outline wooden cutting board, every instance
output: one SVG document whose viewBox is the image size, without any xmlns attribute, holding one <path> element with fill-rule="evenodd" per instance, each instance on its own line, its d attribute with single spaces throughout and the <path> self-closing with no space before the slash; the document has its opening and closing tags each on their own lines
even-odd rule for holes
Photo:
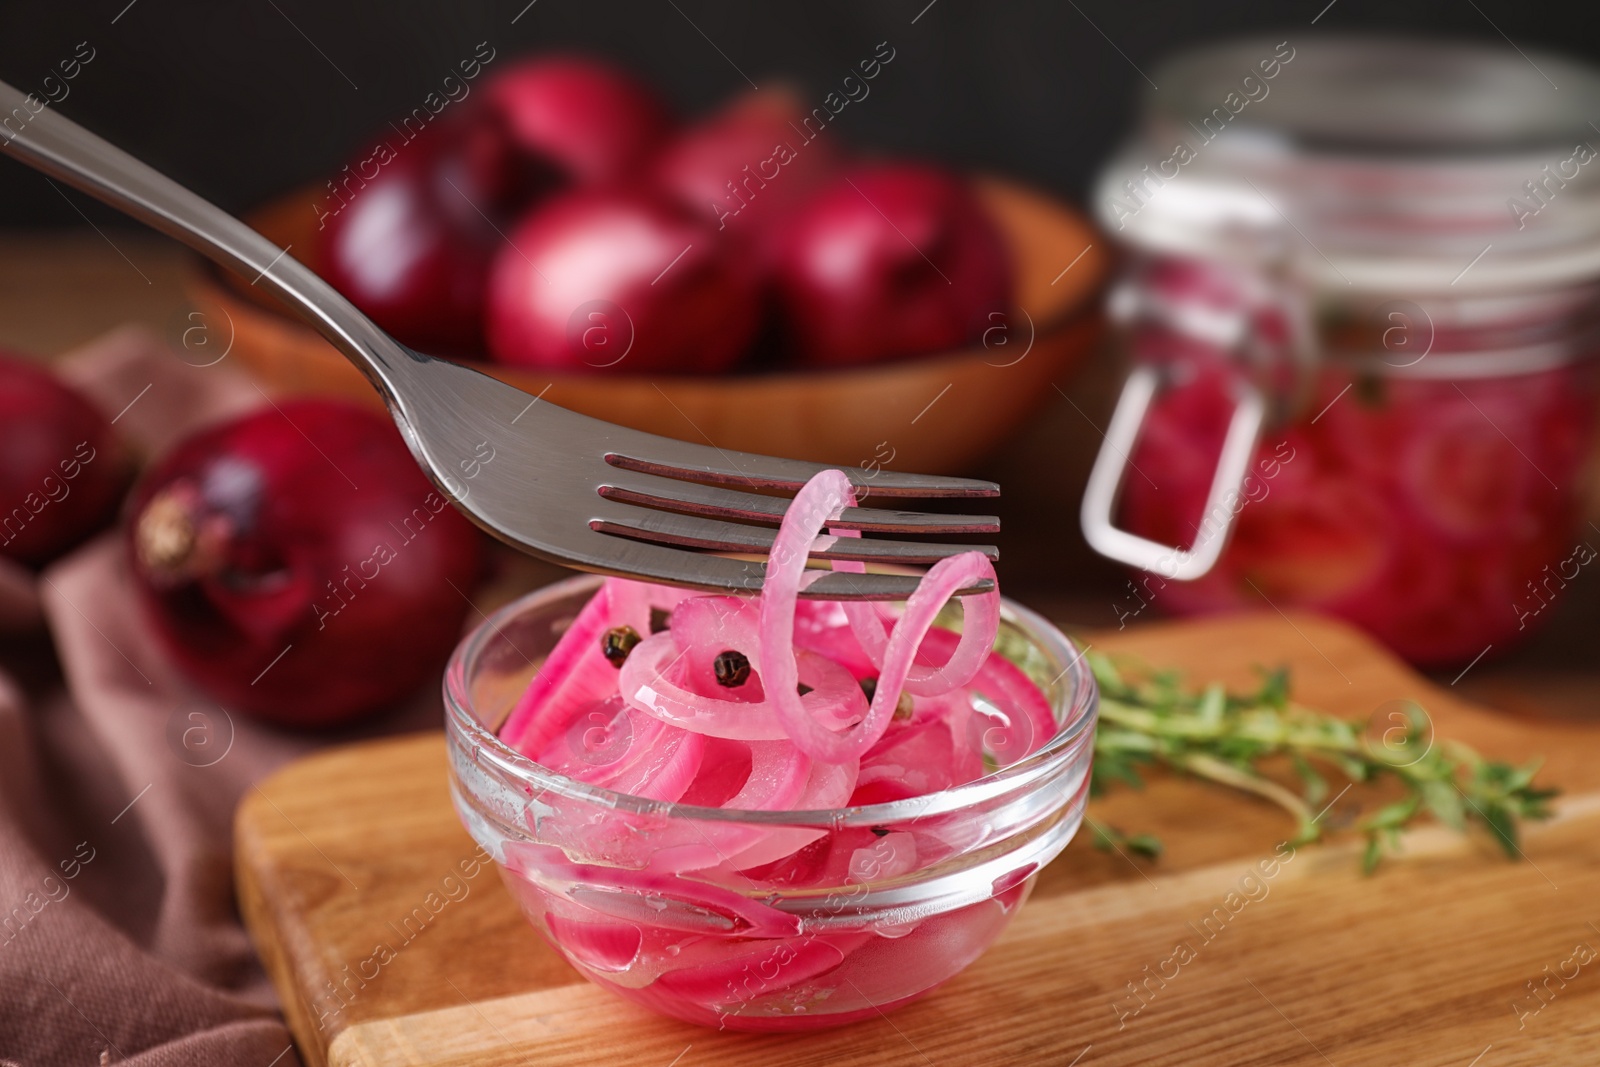
<svg viewBox="0 0 1600 1067">
<path fill-rule="evenodd" d="M 1358 874 L 1358 841 L 1305 848 L 1264 875 L 1290 827 L 1275 809 L 1195 781 L 1160 776 L 1143 791 L 1122 790 L 1090 806 L 1093 821 L 1162 835 L 1168 852 L 1156 863 L 1094 850 L 1086 830 L 1044 874 L 1031 901 L 988 954 L 932 996 L 883 1019 L 813 1034 L 778 1037 L 714 1032 L 654 1016 L 581 980 L 531 929 L 458 822 L 447 795 L 444 741 L 436 734 L 352 746 L 313 756 L 276 773 L 248 797 L 237 814 L 237 871 L 242 909 L 307 1063 L 668 1067 L 1044 1064 L 1089 1067 L 1162 1063 L 1500 1067 L 1597 1063 L 1600 1023 L 1600 729 L 1506 718 L 1466 704 L 1414 674 L 1353 630 L 1312 616 L 1268 614 L 1150 625 L 1091 637 L 1095 646 L 1245 687 L 1259 665 L 1290 664 L 1299 699 L 1355 719 L 1394 699 L 1417 699 L 1431 712 L 1437 736 L 1463 740 L 1501 758 L 1548 756 L 1544 778 L 1567 789 L 1557 821 L 1528 829 L 1523 863 L 1505 861 L 1494 846 L 1430 827 L 1408 837 L 1407 854 L 1368 879 Z M 1337 823 L 1366 792 L 1349 792 L 1326 817 Z"/>
</svg>

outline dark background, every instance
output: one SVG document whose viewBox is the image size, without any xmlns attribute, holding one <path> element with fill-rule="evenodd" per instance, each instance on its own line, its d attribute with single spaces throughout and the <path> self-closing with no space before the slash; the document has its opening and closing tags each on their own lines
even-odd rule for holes
<svg viewBox="0 0 1600 1067">
<path fill-rule="evenodd" d="M 1079 200 L 1089 178 L 1129 123 L 1158 61 L 1175 49 L 1214 38 L 1261 33 L 1290 39 L 1376 27 L 1431 37 L 1465 37 L 1600 59 L 1597 7 L 1468 0 L 1422 3 L 1389 0 L 1165 2 L 1118 0 L 988 3 L 971 0 L 766 0 L 642 0 L 617 4 L 588 0 L 338 0 L 100 0 L 72 2 L 0 4 L 0 78 L 31 92 L 84 40 L 95 50 L 59 110 L 231 210 L 239 210 L 338 168 L 372 132 L 413 107 L 484 40 L 498 51 L 491 72 L 518 54 L 560 48 L 613 57 L 656 84 L 685 115 L 701 112 L 748 85 L 787 81 L 815 104 L 884 39 L 898 51 L 865 100 L 847 107 L 830 129 L 854 144 L 892 153 L 911 153 L 1016 176 Z M 0 163 L 0 227 L 83 225 L 74 203 L 103 224 L 120 218 L 73 192 L 71 205 L 38 175 L 12 163 Z"/>
</svg>

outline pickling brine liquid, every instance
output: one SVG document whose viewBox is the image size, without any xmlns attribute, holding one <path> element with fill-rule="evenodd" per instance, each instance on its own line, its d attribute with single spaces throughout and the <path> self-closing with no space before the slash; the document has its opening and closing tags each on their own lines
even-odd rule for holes
<svg viewBox="0 0 1600 1067">
<path fill-rule="evenodd" d="M 893 924 L 867 919 L 854 923 L 830 918 L 815 930 L 756 901 L 704 900 L 708 888 L 674 876 L 631 886 L 637 892 L 611 893 L 560 880 L 561 863 L 542 866 L 538 858 L 525 856 L 508 863 L 502 876 L 527 916 L 570 963 L 593 982 L 662 1014 L 710 1027 L 759 1031 L 786 1031 L 832 1027 L 879 1015 L 930 993 L 976 960 L 992 943 L 1029 894 L 1035 879 L 1032 873 L 988 899 L 921 919 Z M 829 841 L 811 851 L 821 857 L 850 843 Z M 848 886 L 822 898 L 849 902 Z"/>
</svg>

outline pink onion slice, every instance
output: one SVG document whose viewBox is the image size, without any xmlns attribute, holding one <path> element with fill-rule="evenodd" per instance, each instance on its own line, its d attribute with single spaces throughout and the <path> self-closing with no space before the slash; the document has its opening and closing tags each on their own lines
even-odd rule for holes
<svg viewBox="0 0 1600 1067">
<path fill-rule="evenodd" d="M 554 734 L 542 748 L 529 748 L 525 753 L 542 765 L 557 773 L 595 785 L 606 785 L 645 759 L 669 726 L 629 705 L 614 694 L 580 711 L 570 722 L 558 723 L 559 731 L 546 728 L 538 732 Z"/>
<path fill-rule="evenodd" d="M 500 731 L 501 740 L 534 758 L 562 731 L 554 727 L 558 719 L 567 719 L 606 697 L 608 679 L 598 671 L 581 669 L 581 664 L 598 646 L 601 636 L 609 626 L 612 612 L 610 582 L 603 584 L 585 605 L 545 659 Z"/>
<path fill-rule="evenodd" d="M 649 836 L 651 869 L 673 873 L 710 868 L 730 868 L 735 859 L 756 848 L 767 862 L 798 850 L 817 836 L 818 832 L 792 828 L 733 823 L 717 823 L 701 826 L 678 822 L 653 828 Z M 813 763 L 793 745 L 785 740 L 748 742 L 749 765 L 743 783 L 719 806 L 726 810 L 753 811 L 805 808 L 813 795 L 833 808 L 848 799 L 848 788 L 841 793 L 840 786 L 853 779 L 855 772 Z M 727 757 L 726 747 L 746 743 L 699 736 L 707 758 Z M 703 759 L 699 774 L 714 777 L 725 772 L 723 766 L 707 766 Z M 686 792 L 692 793 L 701 782 L 699 778 Z"/>
<path fill-rule="evenodd" d="M 548 655 L 499 732 L 502 741 L 535 759 L 533 753 L 546 747 L 581 711 L 615 693 L 617 669 L 606 660 L 600 646 L 602 635 L 610 628 L 622 625 L 632 626 L 642 637 L 650 634 L 651 609 L 671 610 L 692 593 L 687 590 L 608 577 L 588 601 Z"/>
<path fill-rule="evenodd" d="M 668 970 L 657 979 L 656 985 L 677 995 L 710 1005 L 732 1007 L 824 975 L 841 964 L 848 953 L 867 941 L 871 935 L 858 933 L 824 938 L 813 935 L 780 940 L 754 941 L 742 946 L 717 945 L 714 952 L 706 954 L 705 961 Z"/>
<path fill-rule="evenodd" d="M 759 665 L 769 698 L 792 742 L 814 760 L 836 764 L 860 759 L 886 731 L 918 647 L 943 605 L 960 589 L 980 578 L 994 578 L 993 566 L 980 553 L 966 553 L 941 560 L 929 570 L 907 602 L 900 620 L 886 639 L 877 686 L 865 718 L 852 728 L 836 732 L 810 715 L 795 693 L 798 675 L 794 645 L 794 624 L 799 590 L 806 581 L 805 568 L 809 547 L 830 518 L 854 501 L 854 491 L 843 471 L 820 471 L 794 496 L 772 546 L 761 602 Z M 987 608 L 973 606 L 959 644 L 991 649 L 998 626 L 997 593 L 971 599 L 990 602 Z M 948 682 L 954 672 L 947 672 L 941 682 Z"/>
<path fill-rule="evenodd" d="M 650 870 L 637 870 L 573 861 L 561 848 L 529 842 L 509 842 L 505 847 L 507 868 L 520 876 L 536 880 L 545 891 L 559 893 L 607 918 L 688 932 L 738 936 L 778 937 L 799 935 L 800 919 L 724 887 Z"/>
<path fill-rule="evenodd" d="M 674 609 L 670 626 L 671 635 L 683 657 L 676 663 L 678 677 L 685 679 L 685 687 L 700 694 L 720 699 L 758 702 L 765 696 L 755 675 L 743 686 L 728 690 L 716 685 L 714 662 L 719 654 L 728 650 L 740 652 L 752 659 L 758 640 L 758 610 L 752 597 L 715 595 L 690 597 Z"/>
<path fill-rule="evenodd" d="M 722 808 L 747 785 L 756 762 L 751 745 L 742 741 L 706 737 L 700 770 L 686 792 L 679 799 L 678 803 L 691 806 Z M 637 709 L 632 709 L 635 714 L 645 715 Z"/>
<path fill-rule="evenodd" d="M 671 631 L 648 638 L 633 649 L 617 679 L 623 698 L 632 705 L 678 728 L 714 737 L 755 742 L 788 740 L 789 736 L 770 699 L 757 702 L 709 697 L 693 691 L 677 680 L 682 670 L 686 670 L 690 652 L 679 648 Z M 818 654 L 802 652 L 799 678 L 813 690 L 799 699 L 818 720 L 844 725 L 861 719 L 867 703 L 857 683 L 848 671 Z"/>
<path fill-rule="evenodd" d="M 991 651 L 999 620 L 998 594 L 991 595 L 962 598 L 964 620 L 961 640 L 948 652 L 942 666 L 913 666 L 908 672 L 904 685 L 905 691 L 917 696 L 937 695 L 968 684 Z M 892 624 L 877 604 L 869 602 L 843 602 L 841 606 L 851 629 L 865 654 L 881 671 L 887 652 Z M 854 573 L 864 573 L 864 564 L 853 561 L 834 561 L 834 569 Z M 917 650 L 916 660 L 926 664 L 933 650 L 925 644 Z M 855 531 L 840 531 L 840 535 L 859 534 Z"/>
<path fill-rule="evenodd" d="M 918 851 L 915 835 L 903 831 L 890 833 L 877 839 L 869 846 L 855 850 L 850 855 L 846 881 L 852 883 L 882 882 L 901 877 L 916 868 Z"/>
<path fill-rule="evenodd" d="M 956 757 L 952 726 L 941 717 L 934 717 L 889 731 L 862 759 L 853 804 L 883 803 L 941 791 L 959 783 L 955 779 Z"/>
<path fill-rule="evenodd" d="M 878 668 L 867 655 L 851 629 L 841 601 L 799 600 L 797 604 L 794 638 L 795 648 L 816 652 L 847 668 L 858 680 L 877 676 Z"/>
<path fill-rule="evenodd" d="M 596 971 L 611 973 L 627 971 L 638 955 L 643 939 L 640 928 L 634 924 L 620 921 L 594 922 L 572 919 L 550 912 L 543 917 L 552 942 L 573 961 Z"/>
<path fill-rule="evenodd" d="M 983 746 L 1002 767 L 1013 763 L 1047 743 L 1059 730 L 1049 698 L 1021 669 L 998 654 L 991 654 L 966 686 L 969 692 L 961 698 L 969 704 L 972 692 L 982 696 L 997 707 L 1005 717 L 1005 723 L 995 723 L 990 716 L 982 734 Z M 937 654 L 952 646 L 956 636 L 947 631 L 935 630 L 929 634 L 924 646 Z"/>
<path fill-rule="evenodd" d="M 855 763 L 822 763 L 808 761 L 810 773 L 799 795 L 786 801 L 781 807 L 795 811 L 825 811 L 846 807 L 855 788 L 858 768 Z M 726 859 L 728 868 L 739 870 L 769 864 L 800 851 L 826 835 L 828 831 L 811 828 L 790 826 L 765 828 L 759 839 Z"/>
<path fill-rule="evenodd" d="M 751 772 L 743 788 L 723 806 L 728 809 L 748 811 L 785 809 L 798 799 L 806 788 L 813 764 L 796 747 L 786 741 L 750 742 L 752 762 Z"/>
<path fill-rule="evenodd" d="M 700 767 L 705 740 L 702 735 L 669 727 L 657 741 L 642 753 L 644 758 L 632 764 L 625 773 L 614 776 L 607 788 L 645 798 L 665 802 L 676 802 L 689 787 Z"/>
</svg>

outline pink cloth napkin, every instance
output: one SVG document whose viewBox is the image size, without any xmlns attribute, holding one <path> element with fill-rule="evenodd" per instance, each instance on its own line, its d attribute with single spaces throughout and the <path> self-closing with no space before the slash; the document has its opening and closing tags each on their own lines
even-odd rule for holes
<svg viewBox="0 0 1600 1067">
<path fill-rule="evenodd" d="M 227 712 L 191 688 L 168 665 L 135 610 L 120 536 L 113 530 L 35 575 L 9 564 L 0 568 L 0 650 L 0 739 L 0 1065 L 107 1064 L 298 1067 L 299 1060 L 235 908 L 230 823 L 237 800 L 265 774 L 310 749 L 359 737 L 435 727 L 441 716 L 437 686 L 426 687 L 404 706 L 339 734 L 306 735 L 279 731 Z M 224 365 L 197 368 L 148 332 L 129 328 L 109 335 L 66 358 L 60 372 L 118 421 L 115 428 L 138 454 L 149 456 L 200 424 L 266 402 L 256 387 Z"/>
</svg>

